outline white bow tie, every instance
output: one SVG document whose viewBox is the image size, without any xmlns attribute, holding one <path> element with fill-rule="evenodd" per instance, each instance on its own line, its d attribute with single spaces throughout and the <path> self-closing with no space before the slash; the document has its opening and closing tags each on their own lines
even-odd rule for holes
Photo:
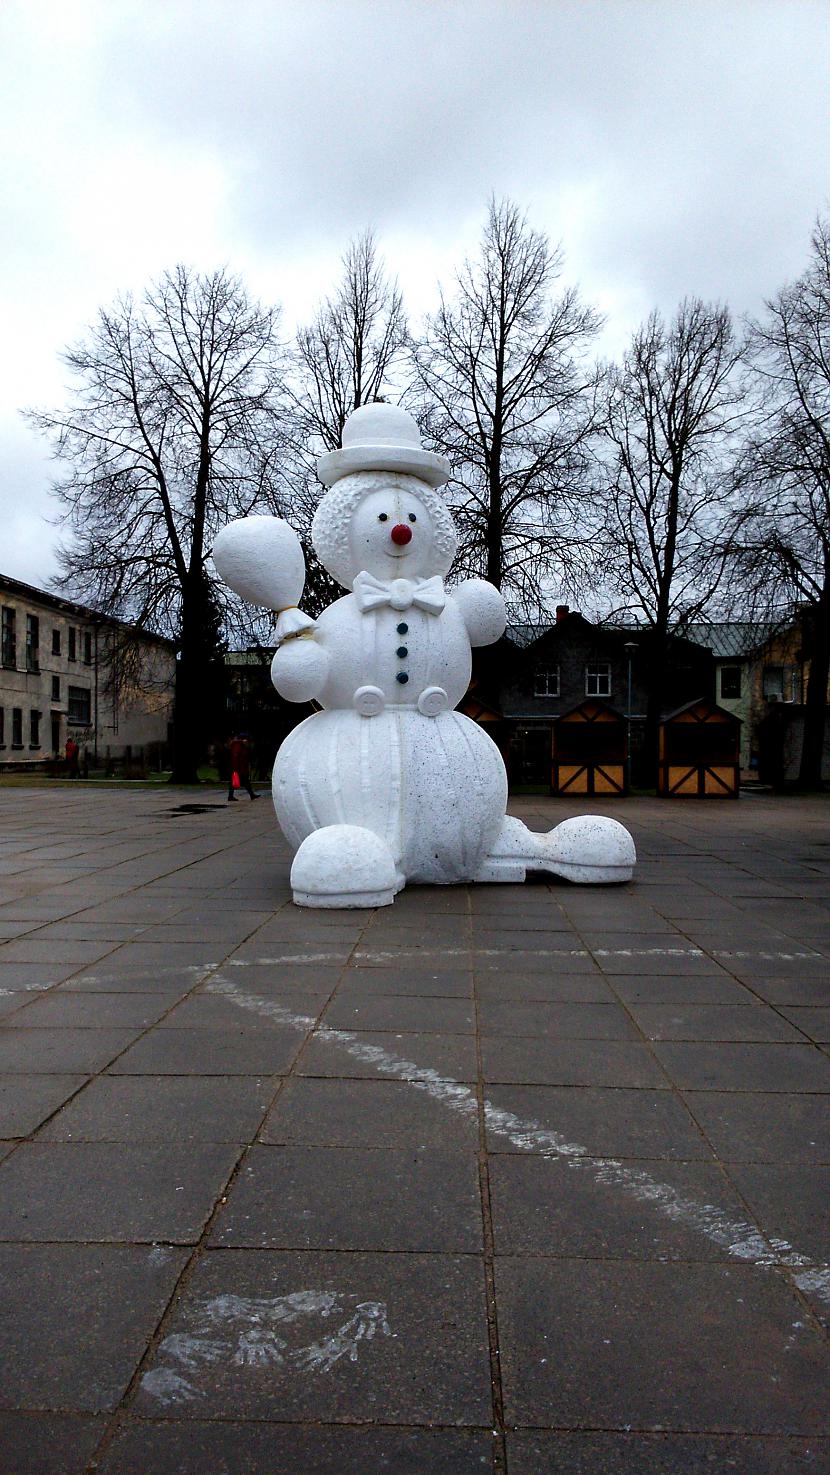
<svg viewBox="0 0 830 1475">
<path fill-rule="evenodd" d="M 353 588 L 361 613 L 386 605 L 397 611 L 404 611 L 414 605 L 433 615 L 437 615 L 443 610 L 446 600 L 442 579 L 438 575 L 427 579 L 420 578 L 413 580 L 402 578 L 386 581 L 380 580 L 363 570 L 354 581 Z"/>
</svg>

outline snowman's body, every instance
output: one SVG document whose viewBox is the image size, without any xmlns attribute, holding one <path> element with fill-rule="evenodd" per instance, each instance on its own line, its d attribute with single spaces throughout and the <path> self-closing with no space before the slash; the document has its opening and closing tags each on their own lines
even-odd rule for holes
<svg viewBox="0 0 830 1475">
<path fill-rule="evenodd" d="M 276 688 L 287 700 L 317 703 L 322 708 L 291 731 L 278 752 L 272 782 L 279 823 L 296 850 L 291 876 L 294 899 L 300 905 L 332 907 L 387 905 L 406 882 L 521 881 L 530 866 L 582 882 L 629 880 L 635 859 L 630 835 L 615 821 L 598 816 L 566 821 L 547 835 L 537 835 L 506 814 L 507 782 L 502 756 L 482 728 L 454 709 L 469 687 L 472 647 L 495 642 L 505 630 L 505 604 L 496 588 L 476 578 L 449 590 L 442 584 L 457 547 L 450 511 L 435 491 L 449 472 L 441 458 L 422 450 L 412 418 L 389 404 L 361 407 L 346 421 L 342 450 L 321 458 L 317 472 L 329 487 L 314 519 L 311 540 L 323 566 L 351 591 L 312 621 L 294 608 L 302 590 L 302 555 L 286 524 L 271 518 L 248 519 L 225 528 L 214 548 L 214 560 L 228 583 L 246 596 L 281 610 L 272 676 Z"/>
<path fill-rule="evenodd" d="M 475 879 L 499 834 L 506 809 L 507 785 L 501 754 L 481 727 L 452 708 L 462 699 L 471 678 L 471 641 L 458 603 L 449 595 L 442 611 L 432 614 L 414 606 L 402 611 L 385 606 L 362 613 L 353 594 L 331 605 L 318 619 L 314 638 L 329 657 L 328 676 L 317 697 L 323 709 L 296 727 L 281 746 L 274 769 L 273 792 L 279 822 L 290 841 L 297 847 L 314 831 L 337 823 L 369 829 L 378 834 L 389 848 L 402 880 L 440 883 Z M 383 706 L 373 715 L 360 715 L 354 697 L 368 686 L 382 695 Z M 418 709 L 426 694 L 443 708 L 431 716 Z"/>
</svg>

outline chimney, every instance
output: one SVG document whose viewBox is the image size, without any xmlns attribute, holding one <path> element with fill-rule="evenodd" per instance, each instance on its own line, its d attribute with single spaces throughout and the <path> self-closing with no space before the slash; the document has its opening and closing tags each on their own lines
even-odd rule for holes
<svg viewBox="0 0 830 1475">
<path fill-rule="evenodd" d="M 562 604 L 556 606 L 555 616 L 557 625 L 567 618 L 570 612 L 568 605 Z"/>
</svg>

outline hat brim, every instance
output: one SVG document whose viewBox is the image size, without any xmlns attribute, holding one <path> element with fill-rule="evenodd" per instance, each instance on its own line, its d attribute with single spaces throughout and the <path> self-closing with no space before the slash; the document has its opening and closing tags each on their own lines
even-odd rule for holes
<svg viewBox="0 0 830 1475">
<path fill-rule="evenodd" d="M 435 453 L 415 448 L 388 446 L 362 446 L 358 445 L 327 453 L 317 460 L 317 476 L 327 488 L 345 476 L 362 471 L 386 471 L 411 475 L 436 488 L 444 484 L 450 477 L 449 461 Z"/>
</svg>

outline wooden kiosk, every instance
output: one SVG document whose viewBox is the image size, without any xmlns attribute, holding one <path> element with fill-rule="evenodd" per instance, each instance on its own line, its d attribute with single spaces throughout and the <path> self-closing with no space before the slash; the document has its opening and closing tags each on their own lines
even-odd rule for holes
<svg viewBox="0 0 830 1475">
<path fill-rule="evenodd" d="M 627 725 L 625 716 L 609 705 L 594 698 L 589 698 L 554 719 L 552 726 L 551 790 L 554 795 L 624 795 L 627 790 Z"/>
<path fill-rule="evenodd" d="M 671 713 L 662 720 L 659 731 L 658 796 L 673 797 L 738 798 L 740 777 L 740 737 L 741 719 L 707 699 L 699 699 Z"/>
</svg>

